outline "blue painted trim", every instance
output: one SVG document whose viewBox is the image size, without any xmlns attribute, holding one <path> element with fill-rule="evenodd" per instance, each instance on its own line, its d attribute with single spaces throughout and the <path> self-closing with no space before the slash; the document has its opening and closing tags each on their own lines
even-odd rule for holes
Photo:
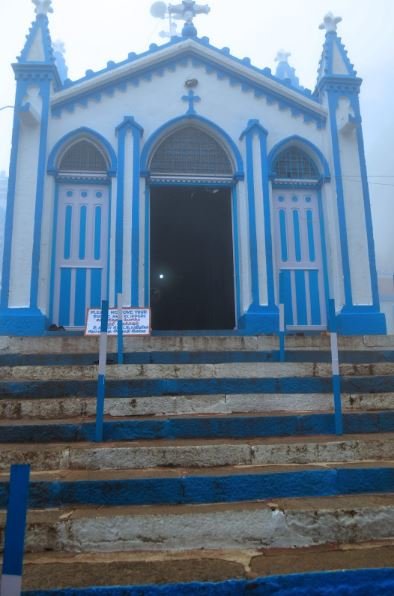
<svg viewBox="0 0 394 596">
<path fill-rule="evenodd" d="M 279 154 L 286 148 L 290 146 L 298 147 L 307 153 L 316 165 L 321 175 L 323 181 L 330 181 L 330 171 L 328 163 L 325 157 L 318 147 L 307 139 L 298 135 L 292 135 L 277 143 L 271 150 L 268 156 L 268 169 L 270 178 L 275 178 L 276 174 L 273 166 Z M 294 184 L 291 180 L 290 184 Z"/>
<path fill-rule="evenodd" d="M 286 215 L 284 209 L 280 209 L 279 213 L 280 227 L 280 234 L 281 254 L 281 258 L 284 263 L 288 260 L 288 247 L 287 236 L 286 219 Z"/>
<path fill-rule="evenodd" d="M 115 248 L 115 298 L 118 294 L 123 292 L 123 257 L 124 245 L 123 247 L 124 237 L 123 223 L 124 213 L 124 187 L 125 165 L 125 140 L 127 132 L 127 127 L 123 126 L 117 127 L 118 143 L 118 171 L 117 182 L 116 217 Z"/>
<path fill-rule="evenodd" d="M 107 158 L 108 168 L 108 176 L 115 176 L 117 172 L 117 158 L 112 146 L 106 138 L 96 131 L 87 127 L 81 127 L 64 135 L 53 147 L 49 154 L 47 170 L 49 174 L 56 175 L 58 174 L 58 164 L 57 164 L 60 153 L 65 149 L 67 145 L 81 138 L 86 138 L 100 145 Z"/>
<path fill-rule="evenodd" d="M 344 335 L 360 335 L 387 334 L 385 315 L 376 310 L 375 307 L 353 306 L 354 307 L 344 308 L 336 317 L 338 333 Z"/>
<path fill-rule="evenodd" d="M 146 142 L 141 153 L 141 174 L 147 176 L 149 172 L 150 160 L 156 147 L 165 136 L 169 133 L 184 125 L 191 125 L 200 126 L 208 130 L 207 132 L 213 134 L 224 148 L 230 159 L 235 167 L 234 177 L 236 180 L 244 178 L 243 161 L 239 149 L 233 140 L 221 127 L 209 120 L 197 114 L 188 114 L 172 119 L 157 129 L 149 138 Z"/>
<path fill-rule="evenodd" d="M 236 327 L 241 316 L 241 285 L 240 262 L 240 238 L 239 233 L 238 210 L 238 195 L 236 186 L 234 186 L 231 191 L 232 211 L 233 233 L 233 244 L 234 266 L 234 286 L 236 313 Z"/>
<path fill-rule="evenodd" d="M 259 279 L 258 262 L 257 232 L 256 221 L 255 196 L 255 180 L 253 154 L 253 135 L 248 132 L 245 139 L 246 147 L 247 180 L 248 200 L 249 232 L 250 259 L 251 267 L 251 279 L 252 305 L 256 306 L 260 305 Z"/>
<path fill-rule="evenodd" d="M 321 59 L 320 59 L 318 71 L 320 74 L 318 82 L 328 77 L 336 76 L 340 76 L 353 79 L 357 76 L 357 72 L 355 70 L 348 57 L 347 52 L 339 37 L 337 36 L 336 32 L 327 32 L 326 35 Z M 334 46 L 336 46 L 342 59 L 344 67 L 347 71 L 347 75 L 338 75 L 334 72 L 333 63 Z"/>
<path fill-rule="evenodd" d="M 133 179 L 132 202 L 132 230 L 131 263 L 131 306 L 140 306 L 139 301 L 139 279 L 140 257 L 140 184 L 140 141 L 142 133 L 140 129 L 133 128 Z"/>
<path fill-rule="evenodd" d="M 27 308 L 13 308 L 0 309 L 0 335 L 13 336 L 41 336 L 45 334 L 47 323 L 47 319 L 39 309 Z"/>
<path fill-rule="evenodd" d="M 276 498 L 295 498 L 333 496 L 360 493 L 370 494 L 394 492 L 394 468 L 381 466 L 369 468 L 334 468 L 322 470 L 305 470 L 294 472 L 223 474 L 206 475 L 202 472 L 192 476 L 167 477 L 161 476 L 114 480 L 59 481 L 32 481 L 30 487 L 29 505 L 34 508 L 45 509 L 77 505 L 103 505 L 107 506 L 176 505 L 227 503 L 242 502 Z M 6 499 L 6 484 L 0 481 L 0 506 L 3 507 Z"/>
<path fill-rule="evenodd" d="M 9 302 L 12 244 L 16 181 L 16 176 L 18 161 L 20 133 L 20 129 L 21 125 L 18 111 L 26 94 L 28 85 L 26 82 L 18 82 L 16 92 L 15 104 L 13 122 L 12 142 L 11 149 L 9 175 L 7 195 L 6 215 L 4 233 L 4 245 L 2 275 L 1 302 L 1 309 L 7 309 Z"/>
<path fill-rule="evenodd" d="M 200 582 L 138 585 L 115 587 L 71 588 L 45 591 L 40 590 L 23 592 L 23 596 L 68 596 L 206 596 L 265 596 L 307 596 L 327 594 L 334 594 L 338 596 L 349 596 L 349 594 L 368 596 L 375 593 L 381 596 L 391 596 L 394 592 L 394 569 L 390 568 L 372 569 L 366 569 L 331 571 L 285 575 L 275 575 L 251 580 L 235 579 L 217 582 Z"/>
<path fill-rule="evenodd" d="M 308 209 L 307 209 L 306 213 L 307 217 L 307 230 L 308 242 L 309 258 L 311 262 L 315 262 L 316 258 L 315 243 L 313 227 L 313 217 L 312 210 Z"/>
<path fill-rule="evenodd" d="M 76 278 L 75 293 L 74 304 L 75 304 L 73 325 L 78 326 L 85 326 L 86 318 L 86 289 L 87 273 L 87 269 L 83 268 L 78 268 L 76 271 Z"/>
<path fill-rule="evenodd" d="M 265 241 L 266 263 L 267 272 L 268 306 L 273 307 L 275 303 L 274 273 L 273 260 L 273 241 L 271 225 L 271 209 L 270 204 L 271 200 L 270 196 L 268 163 L 267 148 L 267 135 L 264 129 L 259 124 L 258 131 L 260 142 L 263 192 L 263 205 L 264 219 Z"/>
<path fill-rule="evenodd" d="M 334 407 L 335 427 L 335 431 L 337 435 L 343 435 L 343 420 L 341 400 L 341 396 L 340 375 L 333 375 L 332 379 L 333 387 Z"/>
<path fill-rule="evenodd" d="M 54 292 L 55 286 L 56 264 L 56 251 L 57 243 L 58 223 L 59 201 L 59 185 L 57 182 L 55 185 L 54 207 L 53 224 L 52 228 L 51 257 L 51 264 L 49 286 L 50 297 L 49 298 L 49 321 L 52 322 L 54 318 Z"/>
<path fill-rule="evenodd" d="M 359 101 L 358 96 L 354 98 L 353 106 L 355 107 L 355 114 L 360 123 L 356 128 L 360 165 L 361 179 L 362 181 L 364 208 L 368 249 L 370 272 L 372 298 L 373 306 L 378 310 L 380 309 L 378 283 L 373 233 L 373 227 L 371 209 L 367 171 L 362 128 Z"/>
<path fill-rule="evenodd" d="M 348 249 L 347 228 L 342 177 L 342 169 L 340 159 L 340 153 L 337 124 L 336 119 L 336 111 L 338 100 L 338 96 L 332 93 L 328 93 L 328 97 L 330 117 L 330 123 L 332 142 L 337 202 L 338 218 L 340 241 L 342 260 L 345 301 L 347 307 L 351 306 L 353 302 L 352 297 L 350 262 Z"/>
<path fill-rule="evenodd" d="M 321 191 L 319 190 L 317 194 L 318 204 L 319 221 L 320 231 L 320 240 L 322 252 L 323 277 L 325 301 L 326 313 L 328 313 L 328 309 L 330 292 L 328 266 L 327 247 L 325 227 L 325 220 L 324 216 Z M 328 315 L 327 318 L 328 321 Z"/>
<path fill-rule="evenodd" d="M 71 253 L 71 241 L 72 225 L 72 221 L 73 209 L 71 205 L 67 205 L 65 212 L 65 218 L 64 227 L 65 225 L 64 235 L 63 258 L 66 260 L 70 259 Z"/>
<path fill-rule="evenodd" d="M 102 208 L 100 205 L 95 207 L 94 226 L 94 260 L 101 260 L 101 245 L 102 223 L 103 225 L 102 218 Z"/>
<path fill-rule="evenodd" d="M 30 465 L 26 464 L 11 465 L 9 495 L 6 526 L 5 531 L 4 547 L 3 566 L 2 571 L 3 575 L 17 576 L 21 577 L 23 570 L 24 547 L 29 491 L 30 469 Z"/>
<path fill-rule="evenodd" d="M 296 261 L 299 262 L 301 261 L 301 243 L 300 230 L 299 211 L 295 209 L 292 213 L 293 217 L 293 229 L 294 233 L 295 251 Z"/>
<path fill-rule="evenodd" d="M 144 267 L 144 287 L 145 307 L 148 307 L 150 304 L 150 193 L 148 185 L 146 183 L 145 190 L 145 244 Z"/>
<path fill-rule="evenodd" d="M 98 375 L 97 388 L 96 413 L 95 433 L 94 440 L 96 442 L 103 442 L 103 426 L 104 412 L 105 390 L 105 375 Z"/>
<path fill-rule="evenodd" d="M 87 209 L 86 205 L 82 205 L 80 209 L 80 221 L 79 244 L 79 259 L 83 260 L 86 256 L 86 235 L 87 213 Z M 95 229 L 96 227 L 96 213 L 95 215 Z M 95 235 L 95 249 L 96 247 L 96 233 Z"/>
</svg>

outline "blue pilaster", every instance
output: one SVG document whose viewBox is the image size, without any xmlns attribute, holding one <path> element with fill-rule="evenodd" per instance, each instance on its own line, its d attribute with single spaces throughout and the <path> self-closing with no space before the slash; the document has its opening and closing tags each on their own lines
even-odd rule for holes
<svg viewBox="0 0 394 596">
<path fill-rule="evenodd" d="M 329 30 L 326 35 L 320 67 L 316 93 L 322 102 L 325 98 L 328 105 L 336 191 L 336 197 L 344 288 L 344 306 L 337 315 L 337 331 L 342 334 L 375 334 L 386 333 L 385 315 L 380 312 L 371 213 L 359 101 L 358 97 L 362 83 L 348 57 L 344 46 L 334 30 Z M 368 260 L 372 299 L 370 304 L 357 304 L 354 295 L 351 272 L 352 265 L 349 252 L 348 229 L 352 222 L 347 217 L 345 206 L 346 199 L 343 183 L 344 173 L 341 158 L 340 137 L 343 133 L 338 130 L 337 119 L 337 111 L 339 100 L 344 97 L 348 98 L 354 115 L 349 117 L 348 130 L 355 135 L 355 151 L 358 151 L 362 189 L 362 197 L 365 220 L 365 227 L 367 240 Z"/>
<path fill-rule="evenodd" d="M 273 253 L 270 208 L 270 200 L 267 149 L 267 132 L 261 125 L 258 120 L 250 120 L 247 127 L 241 136 L 241 140 L 245 139 L 246 156 L 249 229 L 251 276 L 252 302 L 248 310 L 241 318 L 239 322 L 239 327 L 248 331 L 261 332 L 272 332 L 278 330 L 279 322 L 279 311 L 275 304 L 273 262 Z M 260 273 L 258 263 L 258 254 L 263 247 L 259 247 L 258 230 L 259 223 L 256 217 L 256 177 L 253 145 L 256 136 L 259 144 L 259 160 L 261 169 L 263 205 L 264 227 L 264 250 L 266 258 L 266 272 L 267 304 L 261 304 Z"/>
</svg>

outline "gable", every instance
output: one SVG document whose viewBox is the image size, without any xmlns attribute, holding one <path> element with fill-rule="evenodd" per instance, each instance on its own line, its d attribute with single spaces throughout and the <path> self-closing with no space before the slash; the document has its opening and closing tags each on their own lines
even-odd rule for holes
<svg viewBox="0 0 394 596">
<path fill-rule="evenodd" d="M 110 96 L 119 91 L 124 92 L 130 87 L 139 85 L 143 82 L 149 82 L 155 77 L 164 77 L 167 73 L 176 71 L 180 67 L 190 66 L 204 69 L 206 73 L 215 75 L 219 80 L 226 80 L 233 86 L 275 105 L 281 110 L 290 110 L 293 116 L 302 116 L 305 122 L 314 122 L 318 128 L 324 127 L 326 120 L 326 111 L 308 92 L 291 88 L 271 75 L 269 69 L 261 70 L 251 65 L 247 58 L 242 61 L 230 56 L 227 49 L 219 50 L 199 40 L 179 40 L 160 47 L 152 45 L 149 52 L 140 56 L 130 55 L 127 61 L 119 64 L 109 63 L 106 69 L 98 73 L 88 72 L 84 78 L 74 83 L 69 82 L 67 86 L 52 97 L 52 114 L 57 117 L 61 117 L 63 111 L 72 112 L 77 105 L 86 106 L 93 101 L 97 102 L 105 95 Z"/>
</svg>

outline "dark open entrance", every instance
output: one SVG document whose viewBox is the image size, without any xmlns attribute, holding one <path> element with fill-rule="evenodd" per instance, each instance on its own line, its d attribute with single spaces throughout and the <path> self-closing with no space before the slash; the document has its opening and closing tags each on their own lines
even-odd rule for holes
<svg viewBox="0 0 394 596">
<path fill-rule="evenodd" d="M 151 240 L 150 275 L 152 318 L 152 329 L 157 330 L 208 330 L 233 329 L 235 324 L 234 315 L 234 292 L 231 199 L 230 188 L 190 187 L 167 187 L 151 188 L 150 219 L 150 236 Z"/>
</svg>

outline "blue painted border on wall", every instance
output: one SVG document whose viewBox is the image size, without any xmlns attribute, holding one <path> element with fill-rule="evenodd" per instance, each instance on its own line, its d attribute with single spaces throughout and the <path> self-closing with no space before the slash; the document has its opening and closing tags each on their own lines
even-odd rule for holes
<svg viewBox="0 0 394 596">
<path fill-rule="evenodd" d="M 394 468 L 377 467 L 373 468 L 336 468 L 320 470 L 304 470 L 288 472 L 264 473 L 216 474 L 173 477 L 161 476 L 159 471 L 153 472 L 151 477 L 113 480 L 43 481 L 31 481 L 29 491 L 29 507 L 42 509 L 62 507 L 69 505 L 95 505 L 116 506 L 210 504 L 217 503 L 230 503 L 280 498 L 327 497 L 352 494 L 373 494 L 394 492 Z M 0 482 L 0 507 L 5 508 L 8 500 L 9 482 Z"/>
<path fill-rule="evenodd" d="M 324 596 L 369 596 L 373 594 L 381 596 L 391 596 L 394 592 L 394 568 L 383 568 L 381 569 L 365 569 L 330 571 L 284 575 L 277 575 L 249 580 L 230 580 L 219 582 L 201 582 L 145 585 L 81 588 L 74 588 L 50 590 L 24 591 L 22 596 L 192 596 L 247 596 L 253 594 L 253 596 Z"/>
</svg>

